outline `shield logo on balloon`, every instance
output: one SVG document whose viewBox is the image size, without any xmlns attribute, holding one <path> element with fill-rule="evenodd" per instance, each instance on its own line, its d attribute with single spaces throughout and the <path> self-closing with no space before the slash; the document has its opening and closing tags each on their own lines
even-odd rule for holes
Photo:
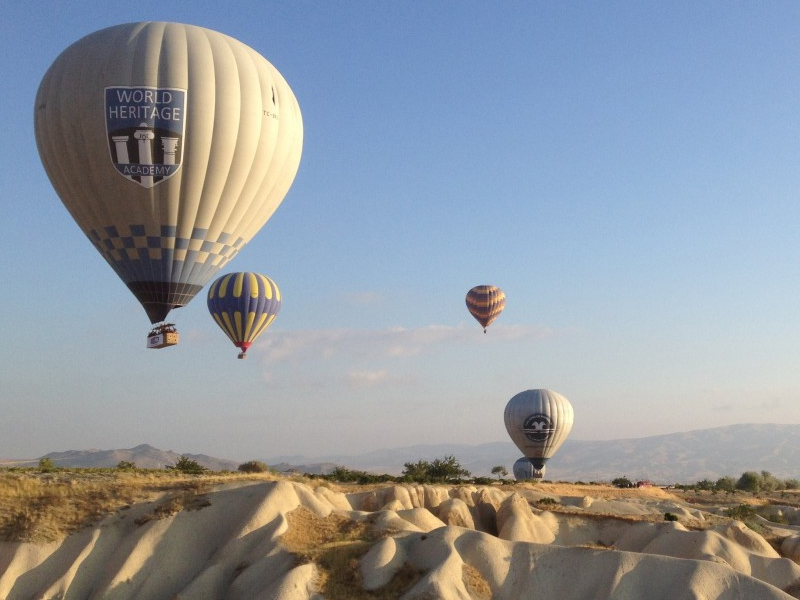
<svg viewBox="0 0 800 600">
<path fill-rule="evenodd" d="M 111 86 L 105 88 L 105 105 L 106 127 L 110 156 L 113 164 L 120 174 L 146 188 L 150 188 L 174 175 L 180 167 L 183 153 L 183 141 L 185 129 L 186 90 L 171 88 Z"/>
<path fill-rule="evenodd" d="M 543 443 L 547 441 L 550 436 L 555 432 L 549 417 L 540 413 L 529 415 L 525 420 L 522 429 L 527 438 L 532 442 L 537 443 Z"/>
</svg>

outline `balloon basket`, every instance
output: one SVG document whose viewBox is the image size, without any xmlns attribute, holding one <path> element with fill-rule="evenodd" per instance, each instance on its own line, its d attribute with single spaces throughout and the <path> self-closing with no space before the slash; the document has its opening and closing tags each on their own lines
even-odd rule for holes
<svg viewBox="0 0 800 600">
<path fill-rule="evenodd" d="M 237 358 L 240 359 L 246 359 L 247 357 L 246 353 L 244 352 L 242 352 L 238 354 Z"/>
<path fill-rule="evenodd" d="M 165 324 L 154 328 L 148 335 L 147 342 L 147 347 L 151 349 L 157 349 L 177 345 L 179 341 L 179 334 L 172 324 Z"/>
</svg>

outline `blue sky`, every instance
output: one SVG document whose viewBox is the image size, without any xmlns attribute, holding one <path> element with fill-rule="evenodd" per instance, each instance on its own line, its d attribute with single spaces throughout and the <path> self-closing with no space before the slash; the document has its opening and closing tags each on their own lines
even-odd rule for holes
<svg viewBox="0 0 800 600">
<path fill-rule="evenodd" d="M 113 2 L 80 2 L 7 2 L 0 28 L 3 131 L 0 165 L 3 294 L 0 315 L 0 458 L 35 457 L 55 450 L 127 448 L 139 444 L 243 460 L 286 454 L 345 454 L 414 444 L 506 441 L 502 412 L 510 396 L 529 388 L 552 388 L 571 400 L 576 415 L 572 438 L 590 440 L 637 437 L 740 423 L 800 423 L 800 241 L 800 110 L 800 7 L 797 3 L 657 2 L 557 3 L 521 2 Z M 253 46 L 281 71 L 299 100 L 306 129 L 303 156 L 294 185 L 276 214 L 225 270 L 253 270 L 274 278 L 284 295 L 281 314 L 243 360 L 208 315 L 203 296 L 170 315 L 182 333 L 179 347 L 155 351 L 144 348 L 149 321 L 135 299 L 81 233 L 59 201 L 40 163 L 33 135 L 33 101 L 43 73 L 62 50 L 88 33 L 114 24 L 145 20 L 177 21 L 213 28 Z M 485 336 L 466 310 L 463 297 L 470 286 L 495 283 L 507 293 L 507 309 Z"/>
</svg>

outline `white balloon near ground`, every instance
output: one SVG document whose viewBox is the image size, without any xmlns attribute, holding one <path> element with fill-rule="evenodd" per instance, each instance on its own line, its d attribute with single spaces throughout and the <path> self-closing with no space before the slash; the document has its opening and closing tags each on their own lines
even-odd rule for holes
<svg viewBox="0 0 800 600">
<path fill-rule="evenodd" d="M 533 470 L 544 472 L 545 463 L 555 454 L 569 434 L 573 425 L 574 415 L 572 405 L 564 396 L 554 391 L 543 389 L 535 389 L 522 392 L 513 396 L 506 406 L 504 414 L 505 425 L 511 439 L 529 461 Z"/>
<path fill-rule="evenodd" d="M 534 479 L 543 479 L 545 472 L 545 468 L 540 469 L 536 469 L 527 457 L 521 457 L 515 461 L 512 469 L 514 476 L 517 481 L 522 481 Z"/>
</svg>

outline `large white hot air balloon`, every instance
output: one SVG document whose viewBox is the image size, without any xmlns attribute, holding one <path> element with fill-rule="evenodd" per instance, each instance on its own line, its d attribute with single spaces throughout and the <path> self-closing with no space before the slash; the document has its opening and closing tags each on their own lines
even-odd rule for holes
<svg viewBox="0 0 800 600">
<path fill-rule="evenodd" d="M 559 393 L 544 389 L 535 389 L 522 392 L 512 397 L 505 407 L 504 416 L 505 426 L 512 440 L 530 462 L 534 470 L 533 476 L 536 477 L 536 470 L 540 471 L 542 476 L 547 462 L 559 448 L 567 437 L 572 427 L 574 418 L 573 409 L 569 401 Z"/>
<path fill-rule="evenodd" d="M 228 263 L 271 217 L 291 186 L 299 166 L 303 140 L 302 118 L 297 100 L 279 72 L 258 52 L 229 36 L 196 26 L 161 21 L 118 25 L 88 35 L 65 50 L 47 71 L 40 85 L 35 103 L 35 133 L 41 159 L 53 186 L 80 228 L 143 306 L 152 323 L 164 321 L 172 308 L 186 305 L 220 269 Z"/>
</svg>

